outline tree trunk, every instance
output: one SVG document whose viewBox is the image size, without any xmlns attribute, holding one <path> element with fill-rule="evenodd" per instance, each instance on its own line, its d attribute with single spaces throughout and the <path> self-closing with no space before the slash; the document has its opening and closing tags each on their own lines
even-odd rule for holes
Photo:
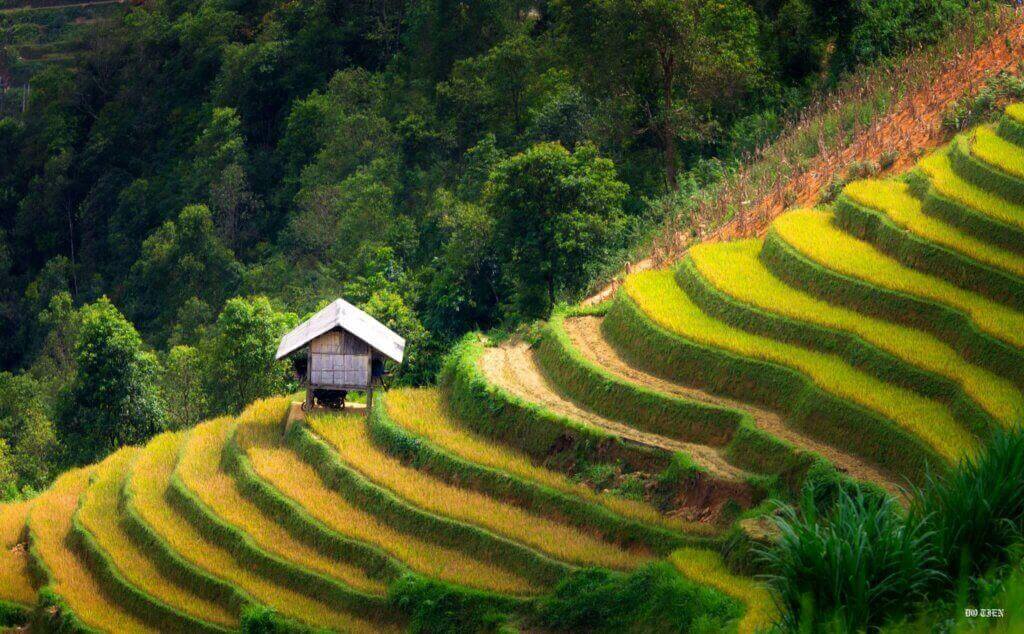
<svg viewBox="0 0 1024 634">
<path fill-rule="evenodd" d="M 664 164 L 667 186 L 673 191 L 678 190 L 675 139 L 675 132 L 672 120 L 673 99 L 672 90 L 674 79 L 675 60 L 673 53 L 666 51 L 660 51 L 659 55 L 662 71 L 662 116 L 661 135 L 664 146 Z"/>
<path fill-rule="evenodd" d="M 555 287 L 554 276 L 553 272 L 549 270 L 545 276 L 547 285 L 549 304 L 549 310 L 554 307 L 555 303 Z"/>
</svg>

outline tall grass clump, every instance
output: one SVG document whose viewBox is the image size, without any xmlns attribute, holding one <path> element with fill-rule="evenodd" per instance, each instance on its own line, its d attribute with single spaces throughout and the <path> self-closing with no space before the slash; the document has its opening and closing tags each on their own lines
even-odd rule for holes
<svg viewBox="0 0 1024 634">
<path fill-rule="evenodd" d="M 806 487 L 799 508 L 784 507 L 776 521 L 780 536 L 775 546 L 760 551 L 768 567 L 767 579 L 777 590 L 783 627 L 793 630 L 826 631 L 859 631 L 878 627 L 890 618 L 905 614 L 909 607 L 924 604 L 930 591 L 944 579 L 934 550 L 932 529 L 921 519 L 907 516 L 895 500 L 858 491 L 841 491 L 832 509 L 821 515 L 815 505 L 813 487 Z"/>
<path fill-rule="evenodd" d="M 950 578 L 964 579 L 987 573 L 992 567 L 1006 563 L 1010 548 L 1024 537 L 1024 427 L 1018 426 L 1012 430 L 996 432 L 987 444 L 986 450 L 975 459 L 963 461 L 958 469 L 944 476 L 930 477 L 926 485 L 915 495 L 910 514 L 926 524 L 932 535 L 938 556 Z"/>
<path fill-rule="evenodd" d="M 912 491 L 906 511 L 891 498 L 868 495 L 861 491 L 840 491 L 830 511 L 820 513 L 813 487 L 806 487 L 800 508 L 784 507 L 775 521 L 780 534 L 775 544 L 760 551 L 768 570 L 766 577 L 778 593 L 782 627 L 792 630 L 861 631 L 895 623 L 896 632 L 937 617 L 936 606 L 953 609 L 992 598 L 993 591 L 1019 583 L 1020 547 L 1024 540 L 1024 428 L 995 432 L 977 458 L 963 460 L 954 472 L 927 478 L 924 487 Z"/>
</svg>

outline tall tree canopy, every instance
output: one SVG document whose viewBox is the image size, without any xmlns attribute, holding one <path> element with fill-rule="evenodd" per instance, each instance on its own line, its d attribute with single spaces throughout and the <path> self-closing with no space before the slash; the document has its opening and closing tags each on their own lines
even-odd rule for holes
<svg viewBox="0 0 1024 634">
<path fill-rule="evenodd" d="M 143 351 L 141 338 L 132 326 L 106 297 L 80 309 L 77 341 L 75 352 L 77 366 L 74 377 L 61 399 L 58 411 L 59 429 L 71 462 L 81 464 L 92 462 L 114 448 L 125 445 L 140 443 L 166 427 L 166 414 L 156 386 L 158 367 L 154 354 Z"/>
<path fill-rule="evenodd" d="M 584 146 L 571 153 L 558 143 L 542 143 L 507 159 L 496 167 L 487 186 L 487 200 L 496 220 L 495 245 L 504 255 L 508 264 L 516 308 L 524 317 L 535 318 L 547 314 L 562 291 L 577 292 L 585 286 L 595 264 L 621 240 L 625 222 L 621 206 L 629 187 L 617 180 L 614 165 L 598 156 L 593 146 Z"/>
</svg>

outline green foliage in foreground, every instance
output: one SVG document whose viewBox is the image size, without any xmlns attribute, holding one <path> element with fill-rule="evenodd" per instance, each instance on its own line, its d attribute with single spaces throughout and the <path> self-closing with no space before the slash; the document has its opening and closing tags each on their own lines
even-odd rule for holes
<svg viewBox="0 0 1024 634">
<path fill-rule="evenodd" d="M 944 476 L 935 476 L 917 493 L 913 511 L 933 532 L 937 552 L 945 566 L 945 572 L 952 578 L 986 573 L 992 566 L 1006 562 L 1010 547 L 1024 536 L 1024 428 L 1019 427 L 1012 431 L 996 433 L 987 444 L 986 451 L 976 459 L 964 462 L 958 470 Z"/>
<path fill-rule="evenodd" d="M 1019 574 L 1007 586 L 1001 586 L 1007 563 L 1015 563 L 1015 548 L 1024 540 L 1024 428 L 996 433 L 976 459 L 963 461 L 954 473 L 930 478 L 923 487 L 912 492 L 909 511 L 904 511 L 892 499 L 842 491 L 831 511 L 820 513 L 812 500 L 813 488 L 808 488 L 800 508 L 783 508 L 775 521 L 782 535 L 775 546 L 761 550 L 769 571 L 767 577 L 779 592 L 784 627 L 795 630 L 807 628 L 849 631 L 880 627 L 890 621 L 906 623 L 922 610 L 926 612 L 921 621 L 899 626 L 895 631 L 909 631 L 934 618 L 934 606 L 979 605 L 973 601 L 993 598 L 997 590 L 1007 597 L 1019 592 Z"/>
<path fill-rule="evenodd" d="M 925 601 L 928 591 L 942 575 L 937 569 L 938 560 L 930 548 L 931 534 L 921 522 L 907 522 L 895 500 L 842 491 L 833 509 L 820 517 L 813 502 L 813 490 L 809 487 L 799 508 L 785 507 L 776 521 L 781 533 L 779 544 L 762 552 L 769 568 L 768 579 L 778 590 L 783 607 L 783 625 L 793 629 L 800 629 L 810 623 L 813 629 L 839 625 L 843 631 L 855 631 L 879 625 L 891 616 L 900 615 Z"/>
</svg>

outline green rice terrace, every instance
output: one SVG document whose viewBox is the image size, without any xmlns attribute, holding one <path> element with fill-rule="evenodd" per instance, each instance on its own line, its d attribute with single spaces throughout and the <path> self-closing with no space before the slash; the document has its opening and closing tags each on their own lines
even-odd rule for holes
<svg viewBox="0 0 1024 634">
<path fill-rule="evenodd" d="M 905 504 L 906 490 L 977 455 L 988 438 L 1024 419 L 1024 108 L 1009 107 L 1000 122 L 964 133 L 900 178 L 852 182 L 830 207 L 789 211 L 777 219 L 763 239 L 697 245 L 674 269 L 631 274 L 613 301 L 591 309 L 562 308 L 531 333 L 494 342 L 482 335 L 467 336 L 448 357 L 436 388 L 392 389 L 370 407 L 303 415 L 289 396 L 258 401 L 241 413 L 118 451 L 97 465 L 66 473 L 32 501 L 0 506 L 0 611 L 7 619 L 75 630 L 223 632 L 269 621 L 284 627 L 351 631 L 430 630 L 439 618 L 482 630 L 507 615 L 523 629 L 575 628 L 566 611 L 583 591 L 595 601 L 671 586 L 673 622 L 698 631 L 762 632 L 779 614 L 754 552 L 773 539 L 773 500 L 793 500 L 807 481 L 837 486 L 853 480 Z M 631 615 L 658 630 L 660 615 Z"/>
</svg>

